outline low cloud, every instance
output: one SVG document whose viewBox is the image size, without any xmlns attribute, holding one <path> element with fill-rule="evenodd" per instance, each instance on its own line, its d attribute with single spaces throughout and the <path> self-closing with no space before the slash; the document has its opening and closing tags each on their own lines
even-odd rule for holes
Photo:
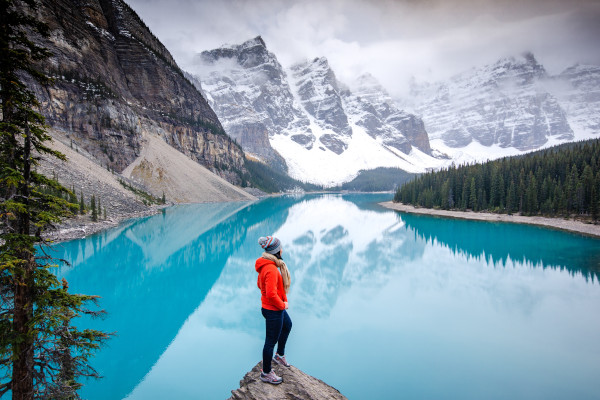
<svg viewBox="0 0 600 400">
<path fill-rule="evenodd" d="M 576 62 L 600 65 L 600 2 L 595 0 L 506 0 L 501 2 L 490 0 L 405 0 L 401 1 L 329 0 L 312 1 L 246 0 L 197 1 L 187 0 L 129 0 L 130 4 L 171 52 L 183 69 L 191 69 L 196 53 L 229 43 L 234 44 L 261 35 L 269 48 L 286 67 L 299 60 L 325 55 L 341 81 L 348 80 L 363 72 L 372 72 L 395 96 L 404 93 L 410 80 L 434 80 L 443 79 L 472 67 L 495 61 L 501 57 L 532 51 L 551 73 L 557 73 Z"/>
</svg>

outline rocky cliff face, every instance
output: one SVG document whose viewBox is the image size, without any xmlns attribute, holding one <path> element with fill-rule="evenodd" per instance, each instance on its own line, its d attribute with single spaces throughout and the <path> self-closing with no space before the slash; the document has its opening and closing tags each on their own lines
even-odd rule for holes
<svg viewBox="0 0 600 400">
<path fill-rule="evenodd" d="M 92 0 L 84 2 L 73 0 L 42 0 L 37 10 L 40 19 L 49 25 L 51 38 L 41 43 L 52 52 L 52 56 L 44 66 L 49 74 L 55 78 L 55 84 L 48 88 L 33 86 L 41 102 L 43 113 L 52 127 L 66 133 L 67 140 L 84 149 L 102 165 L 118 172 L 122 171 L 138 157 L 143 144 L 142 133 L 156 134 L 173 147 L 231 182 L 239 184 L 244 162 L 242 149 L 226 135 L 216 115 L 196 88 L 183 74 L 167 50 L 150 31 L 130 7 L 121 0 Z"/>
<path fill-rule="evenodd" d="M 385 144 L 408 154 L 413 145 L 426 153 L 431 153 L 431 149 L 428 134 L 421 119 L 400 109 L 387 92 L 371 74 L 363 74 L 357 78 L 353 91 L 347 90 L 342 92 L 346 108 L 355 121 L 357 125 L 362 126 L 369 135 L 375 138 L 379 138 Z"/>
<path fill-rule="evenodd" d="M 411 153 L 417 148 L 427 158 L 431 153 L 427 133 L 421 120 L 417 117 L 404 112 L 394 105 L 389 96 L 373 78 L 355 93 L 339 81 L 325 56 L 296 64 L 285 70 L 274 54 L 268 51 L 262 37 L 257 37 L 239 45 L 230 45 L 201 53 L 194 73 L 200 79 L 202 89 L 228 132 L 249 152 L 271 165 L 287 169 L 290 175 L 297 179 L 326 185 L 337 184 L 353 178 L 359 170 L 380 167 L 402 167 L 414 172 L 424 171 L 418 161 L 411 159 Z"/>
<path fill-rule="evenodd" d="M 277 375 L 283 377 L 283 382 L 278 385 L 274 385 L 262 382 L 259 378 L 260 372 L 262 368 L 262 360 L 249 372 L 248 372 L 240 382 L 240 388 L 232 391 L 232 396 L 227 400 L 269 400 L 273 399 L 282 400 L 343 400 L 347 399 L 338 390 L 292 366 L 289 368 L 274 365 L 274 369 Z"/>
<path fill-rule="evenodd" d="M 344 152 L 348 146 L 347 141 L 352 135 L 352 130 L 342 103 L 338 81 L 326 58 L 322 57 L 313 60 L 297 64 L 291 67 L 293 81 L 301 106 L 323 131 L 331 131 L 320 136 L 319 143 L 338 155 Z M 312 142 L 307 146 L 312 146 Z"/>
<path fill-rule="evenodd" d="M 574 136 L 565 112 L 554 95 L 547 89 L 545 83 L 549 78 L 543 66 L 539 64 L 532 54 L 526 54 L 521 58 L 505 58 L 492 65 L 465 72 L 445 82 L 431 84 L 415 85 L 412 90 L 411 97 L 402 102 L 422 117 L 431 140 L 439 139 L 448 147 L 463 148 L 473 141 L 487 147 L 496 145 L 502 148 L 514 148 L 521 151 L 536 149 L 552 140 L 561 142 L 573 140 Z"/>
<path fill-rule="evenodd" d="M 308 121 L 294 103 L 293 97 L 283 69 L 273 54 L 267 51 L 265 44 L 260 36 L 239 45 L 228 46 L 201 53 L 198 58 L 202 66 L 201 79 L 203 88 L 211 105 L 219 115 L 228 133 L 240 143 L 245 150 L 278 169 L 288 170 L 285 161 L 271 146 L 268 136 L 287 130 L 299 129 L 303 131 L 308 131 Z"/>
</svg>

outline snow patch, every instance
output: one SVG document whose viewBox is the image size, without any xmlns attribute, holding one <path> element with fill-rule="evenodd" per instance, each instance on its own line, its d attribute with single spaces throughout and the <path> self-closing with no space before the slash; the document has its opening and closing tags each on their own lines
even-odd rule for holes
<svg viewBox="0 0 600 400">
<path fill-rule="evenodd" d="M 444 166 L 443 161 L 438 160 L 418 150 L 414 150 L 408 155 L 402 153 L 395 149 L 383 147 L 378 141 L 367 135 L 363 128 L 353 125 L 352 127 L 353 133 L 351 138 L 347 138 L 348 148 L 339 155 L 316 143 L 310 150 L 291 140 L 290 136 L 274 135 L 270 138 L 271 144 L 285 159 L 289 169 L 290 176 L 301 181 L 313 183 L 330 187 L 349 181 L 358 175 L 358 171 L 383 167 L 393 167 L 400 168 L 408 172 L 419 173 L 425 172 L 425 166 Z M 323 133 L 314 131 L 319 127 L 311 126 L 316 136 L 320 137 Z"/>
</svg>

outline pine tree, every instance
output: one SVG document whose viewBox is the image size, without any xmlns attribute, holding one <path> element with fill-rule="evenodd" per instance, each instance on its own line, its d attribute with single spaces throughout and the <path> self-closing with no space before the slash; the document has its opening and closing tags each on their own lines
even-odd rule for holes
<svg viewBox="0 0 600 400">
<path fill-rule="evenodd" d="M 527 188 L 525 195 L 525 205 L 523 211 L 525 214 L 532 215 L 537 214 L 538 210 L 537 190 L 537 186 L 536 181 L 534 174 L 530 171 L 528 178 Z"/>
<path fill-rule="evenodd" d="M 79 209 L 79 213 L 82 215 L 85 214 L 85 206 L 84 197 L 82 191 L 80 191 Z"/>
<path fill-rule="evenodd" d="M 461 201 L 461 208 L 463 211 L 467 209 L 468 205 L 468 197 L 467 178 L 466 174 L 463 178 L 462 190 Z"/>
<path fill-rule="evenodd" d="M 69 192 L 69 202 L 73 204 L 77 204 L 78 202 L 76 194 L 75 187 L 73 186 L 71 190 Z"/>
<path fill-rule="evenodd" d="M 91 198 L 90 203 L 90 207 L 92 214 L 92 216 L 91 214 L 92 221 L 97 222 L 98 218 L 98 215 L 96 206 L 95 195 L 92 195 Z"/>
<path fill-rule="evenodd" d="M 0 398 L 10 390 L 14 399 L 53 398 L 76 398 L 80 385 L 74 380 L 83 374 L 90 376 L 98 375 L 88 366 L 87 359 L 107 335 L 93 330 L 79 331 L 69 323 L 73 317 L 88 312 L 83 308 L 87 302 L 95 300 L 93 296 L 70 294 L 66 285 L 60 283 L 50 270 L 52 260 L 42 248 L 46 245 L 41 235 L 44 230 L 75 210 L 70 203 L 53 193 L 67 193 L 67 189 L 54 180 L 37 173 L 39 154 L 65 160 L 65 156 L 44 144 L 50 139 L 44 129 L 44 117 L 36 111 L 39 105 L 33 92 L 22 82 L 25 75 L 42 84 L 49 84 L 50 80 L 35 67 L 50 53 L 27 38 L 29 32 L 47 37 L 47 28 L 32 16 L 35 12 L 24 12 L 24 8 L 35 9 L 34 0 L 22 0 L 17 7 L 12 0 L 0 0 L 0 244 L 0 369 L 3 375 L 0 385 Z"/>
<path fill-rule="evenodd" d="M 600 171 L 596 173 L 595 180 L 592 186 L 591 201 L 590 208 L 591 206 L 591 215 L 594 222 L 598 221 L 598 217 L 600 212 Z"/>
<path fill-rule="evenodd" d="M 470 208 L 474 211 L 478 211 L 477 198 L 477 190 L 475 181 L 475 177 L 471 178 L 470 188 L 469 203 Z"/>
<path fill-rule="evenodd" d="M 540 213 L 553 216 L 576 213 L 583 216 L 590 216 L 595 222 L 600 216 L 600 140 L 596 139 L 580 143 L 562 145 L 523 156 L 503 159 L 480 164 L 456 166 L 452 165 L 435 173 L 424 174 L 405 184 L 397 190 L 394 198 L 409 204 L 433 205 L 433 207 L 484 210 L 513 213 L 518 211 L 531 215 Z"/>
</svg>

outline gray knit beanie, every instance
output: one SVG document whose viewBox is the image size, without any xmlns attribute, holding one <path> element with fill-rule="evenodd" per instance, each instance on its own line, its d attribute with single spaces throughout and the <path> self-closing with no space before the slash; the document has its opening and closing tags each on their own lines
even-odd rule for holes
<svg viewBox="0 0 600 400">
<path fill-rule="evenodd" d="M 279 239 L 273 236 L 268 236 L 266 237 L 260 237 L 258 240 L 259 245 L 263 248 L 265 252 L 272 254 L 274 254 L 278 253 L 281 249 L 281 244 Z"/>
</svg>

